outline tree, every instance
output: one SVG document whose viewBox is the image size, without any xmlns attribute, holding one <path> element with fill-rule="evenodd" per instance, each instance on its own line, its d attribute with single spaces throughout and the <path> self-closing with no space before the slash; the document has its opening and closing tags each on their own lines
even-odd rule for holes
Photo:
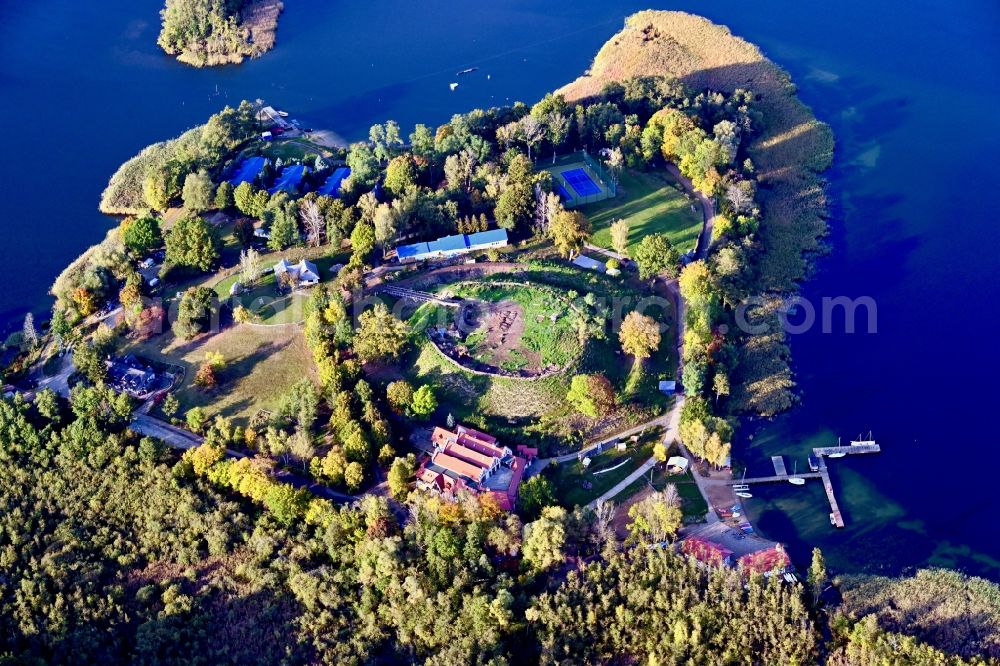
<svg viewBox="0 0 1000 666">
<path fill-rule="evenodd" d="M 179 411 L 180 405 L 179 401 L 173 393 L 168 393 L 160 405 L 161 412 L 168 418 L 173 418 L 177 413 Z"/>
<path fill-rule="evenodd" d="M 524 142 L 528 151 L 528 159 L 531 159 L 532 148 L 545 138 L 545 127 L 538 119 L 531 115 L 528 115 L 520 120 L 520 135 Z"/>
<path fill-rule="evenodd" d="M 153 168 L 146 176 L 143 182 L 143 194 L 146 204 L 151 208 L 161 212 L 167 209 L 172 198 L 170 175 L 162 168 Z"/>
<path fill-rule="evenodd" d="M 216 189 L 214 199 L 214 207 L 219 210 L 226 210 L 231 208 L 235 205 L 234 192 L 234 186 L 228 181 L 222 181 Z"/>
<path fill-rule="evenodd" d="M 121 229 L 121 241 L 135 256 L 143 256 L 150 251 L 159 247 L 164 243 L 158 219 L 150 215 L 146 215 L 135 219 L 123 221 Z"/>
<path fill-rule="evenodd" d="M 390 492 L 395 499 L 400 500 L 404 500 L 409 491 L 409 485 L 412 480 L 416 470 L 416 463 L 413 453 L 404 458 L 400 457 L 395 459 L 392 464 L 387 477 L 387 481 Z"/>
<path fill-rule="evenodd" d="M 351 168 L 351 179 L 364 187 L 369 187 L 374 183 L 379 171 L 379 161 L 368 144 L 359 142 L 351 145 L 346 158 L 347 166 Z"/>
<path fill-rule="evenodd" d="M 255 227 L 253 222 L 246 218 L 240 218 L 234 225 L 233 231 L 234 236 L 243 248 L 250 248 L 255 237 Z"/>
<path fill-rule="evenodd" d="M 51 319 L 50 329 L 61 351 L 65 346 L 66 338 L 72 330 L 72 328 L 63 310 L 55 308 Z"/>
<path fill-rule="evenodd" d="M 185 417 L 186 424 L 190 430 L 196 433 L 201 433 L 207 421 L 207 416 L 202 408 L 197 406 L 188 410 Z"/>
<path fill-rule="evenodd" d="M 632 257 L 638 265 L 641 279 L 647 279 L 662 274 L 671 279 L 677 277 L 680 260 L 679 254 L 665 234 L 656 233 L 645 236 L 635 248 L 632 253 Z"/>
<path fill-rule="evenodd" d="M 425 384 L 417 389 L 414 393 L 411 408 L 412 413 L 418 418 L 423 419 L 429 418 L 438 405 L 437 400 L 430 385 Z"/>
<path fill-rule="evenodd" d="M 569 132 L 570 122 L 568 117 L 562 113 L 556 112 L 550 112 L 546 117 L 546 124 L 549 138 L 553 151 L 553 164 L 555 163 L 557 152 L 568 136 Z"/>
<path fill-rule="evenodd" d="M 556 504 L 553 485 L 548 478 L 542 475 L 534 475 L 521 485 L 518 495 L 518 507 L 524 516 L 530 519 L 538 517 L 544 508 Z"/>
<path fill-rule="evenodd" d="M 39 340 L 39 336 L 34 323 L 34 315 L 29 311 L 25 316 L 22 327 L 22 336 L 23 346 L 28 350 L 32 350 L 37 347 Z"/>
<path fill-rule="evenodd" d="M 812 596 L 814 603 L 818 604 L 820 598 L 828 582 L 828 577 L 825 563 L 825 559 L 820 549 L 816 546 L 812 552 L 812 559 L 807 578 L 810 592 Z"/>
<path fill-rule="evenodd" d="M 258 190 L 250 182 L 244 181 L 235 188 L 233 195 L 236 208 L 242 213 L 252 218 L 259 218 L 263 211 L 263 207 L 258 207 L 259 201 L 256 196 Z"/>
<path fill-rule="evenodd" d="M 613 249 L 619 254 L 623 255 L 627 255 L 628 251 L 630 229 L 629 225 L 625 220 L 619 219 L 612 223 L 610 227 L 610 234 Z"/>
<path fill-rule="evenodd" d="M 392 198 L 398 198 L 410 187 L 416 183 L 417 173 L 416 164 L 412 156 L 407 153 L 393 158 L 387 166 L 384 182 L 384 188 Z"/>
<path fill-rule="evenodd" d="M 680 506 L 680 501 L 676 488 L 673 484 L 668 484 L 663 491 L 649 495 L 629 508 L 628 514 L 632 521 L 629 526 L 631 533 L 630 538 L 649 543 L 662 543 L 674 536 L 682 524 L 683 516 Z"/>
<path fill-rule="evenodd" d="M 497 223 L 501 228 L 512 230 L 527 226 L 531 219 L 534 206 L 534 193 L 532 185 L 532 164 L 524 155 L 518 154 L 511 161 L 508 171 L 508 179 L 506 185 L 499 196 L 494 213 Z"/>
<path fill-rule="evenodd" d="M 183 339 L 190 339 L 211 327 L 217 316 L 217 298 L 215 293 L 212 289 L 205 287 L 191 287 L 183 295 L 179 305 L 177 317 L 172 326 L 174 334 Z"/>
<path fill-rule="evenodd" d="M 211 208 L 214 196 L 214 186 L 211 179 L 206 170 L 202 169 L 197 172 L 186 174 L 182 194 L 183 205 L 188 211 L 197 213 Z"/>
<path fill-rule="evenodd" d="M 218 382 L 216 371 L 214 366 L 210 362 L 206 361 L 201 364 L 194 377 L 194 384 L 199 387 L 207 390 L 215 388 Z"/>
<path fill-rule="evenodd" d="M 563 549 L 566 543 L 566 530 L 565 526 L 566 510 L 555 505 L 543 508 L 539 519 L 525 526 L 526 534 L 523 547 L 524 561 L 531 571 L 539 573 L 564 562 L 565 557 Z"/>
<path fill-rule="evenodd" d="M 374 249 L 376 238 L 374 225 L 370 222 L 362 220 L 356 224 L 351 234 L 350 238 L 352 249 L 352 256 L 351 261 L 358 265 L 363 265 Z"/>
<path fill-rule="evenodd" d="M 105 364 L 104 359 L 98 352 L 92 343 L 80 343 L 76 347 L 73 353 L 73 363 L 76 369 L 86 377 L 91 382 L 95 384 L 105 381 L 107 377 L 107 368 Z"/>
<path fill-rule="evenodd" d="M 414 394 L 414 390 L 411 384 L 405 380 L 397 380 L 388 385 L 386 391 L 387 398 L 392 409 L 397 413 L 402 414 L 408 411 L 413 401 Z"/>
<path fill-rule="evenodd" d="M 263 273 L 263 267 L 261 263 L 260 254 L 252 247 L 242 251 L 240 256 L 239 273 L 239 281 L 241 285 L 247 288 L 252 288 L 258 281 Z"/>
<path fill-rule="evenodd" d="M 396 358 L 404 347 L 408 339 L 409 331 L 407 324 L 395 318 L 384 304 L 378 303 L 372 308 L 361 314 L 359 318 L 359 324 L 355 334 L 354 345 L 355 351 L 363 362 L 367 362 L 387 358 Z"/>
<path fill-rule="evenodd" d="M 364 481 L 364 468 L 358 461 L 347 463 L 344 473 L 344 483 L 349 492 L 355 492 L 360 489 Z"/>
<path fill-rule="evenodd" d="M 397 232 L 397 227 L 398 216 L 396 210 L 391 206 L 387 204 L 379 204 L 374 213 L 373 218 L 375 238 L 378 243 L 384 244 L 392 240 L 395 236 Z"/>
<path fill-rule="evenodd" d="M 643 315 L 636 311 L 631 311 L 624 319 L 619 330 L 619 338 L 624 351 L 639 360 L 647 358 L 659 347 L 661 339 L 659 327 L 656 321 L 647 315 Z"/>
<path fill-rule="evenodd" d="M 582 413 L 593 418 L 603 417 L 613 411 L 615 404 L 615 393 L 610 381 L 604 375 L 598 374 L 590 375 L 577 375 L 572 378 L 570 390 L 567 394 L 567 399 Z"/>
<path fill-rule="evenodd" d="M 311 247 L 319 247 L 322 242 L 322 235 L 325 228 L 325 220 L 317 203 L 312 200 L 308 200 L 302 205 L 301 212 L 302 223 L 306 233 L 307 245 Z"/>
<path fill-rule="evenodd" d="M 287 202 L 271 210 L 267 215 L 270 219 L 269 238 L 267 242 L 268 247 L 274 251 L 278 252 L 299 243 L 299 233 L 297 221 L 296 206 L 293 202 Z"/>
<path fill-rule="evenodd" d="M 556 215 L 550 222 L 549 233 L 555 245 L 563 256 L 570 258 L 579 251 L 590 236 L 592 231 L 591 222 L 582 212 L 563 210 Z"/>
<path fill-rule="evenodd" d="M 624 167 L 625 161 L 622 151 L 619 147 L 615 147 L 607 152 L 607 158 L 606 163 L 611 173 L 613 181 L 617 184 L 620 174 Z"/>
<path fill-rule="evenodd" d="M 186 216 L 177 221 L 166 236 L 166 262 L 170 265 L 202 271 L 207 271 L 214 267 L 220 256 L 220 241 L 216 232 L 204 219 L 196 216 Z"/>
</svg>

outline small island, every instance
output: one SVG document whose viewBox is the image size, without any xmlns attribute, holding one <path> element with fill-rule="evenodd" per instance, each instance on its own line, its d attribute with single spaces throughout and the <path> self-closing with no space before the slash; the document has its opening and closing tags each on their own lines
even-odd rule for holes
<svg viewBox="0 0 1000 666">
<path fill-rule="evenodd" d="M 180 62 L 198 67 L 240 63 L 247 57 L 258 57 L 275 46 L 278 17 L 284 7 L 281 0 L 168 0 L 161 13 L 162 27 L 157 43 L 168 54 L 175 55 Z"/>
</svg>

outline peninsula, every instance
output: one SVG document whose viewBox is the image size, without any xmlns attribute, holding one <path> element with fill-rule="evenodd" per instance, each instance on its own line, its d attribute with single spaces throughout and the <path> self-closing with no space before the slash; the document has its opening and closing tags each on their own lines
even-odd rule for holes
<svg viewBox="0 0 1000 666">
<path fill-rule="evenodd" d="M 280 0 L 167 0 L 161 13 L 162 27 L 157 44 L 170 55 L 175 55 L 180 62 L 199 67 L 239 63 L 248 57 L 259 57 L 275 45 L 278 17 L 284 6 Z"/>
<path fill-rule="evenodd" d="M 381 121 L 348 147 L 329 147 L 288 114 L 258 100 L 224 108 L 199 127 L 145 149 L 113 174 L 99 205 L 119 223 L 56 279 L 52 320 L 42 332 L 27 318 L 0 405 L 0 627 L 0 653 L 19 661 L 127 663 L 486 663 L 955 664 L 1000 657 L 996 585 L 957 574 L 922 572 L 913 579 L 864 578 L 842 585 L 843 604 L 819 549 L 803 563 L 744 523 L 732 492 L 733 435 L 742 415 L 770 416 L 792 407 L 796 396 L 776 303 L 806 277 L 826 229 L 822 173 L 831 160 L 832 134 L 795 96 L 790 78 L 755 47 L 704 19 L 679 12 L 640 12 L 602 48 L 586 76 L 533 102 L 466 111 L 437 126 Z M 923 618 L 928 580 L 945 604 L 940 621 Z M 754 333 L 737 326 L 736 306 L 756 300 Z"/>
</svg>

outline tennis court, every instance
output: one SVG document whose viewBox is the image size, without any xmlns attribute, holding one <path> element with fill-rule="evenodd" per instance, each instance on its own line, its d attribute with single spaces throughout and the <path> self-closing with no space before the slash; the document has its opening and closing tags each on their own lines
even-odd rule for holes
<svg viewBox="0 0 1000 666">
<path fill-rule="evenodd" d="M 565 204 L 575 198 L 565 189 L 561 183 L 557 183 L 557 193 Z"/>
<path fill-rule="evenodd" d="M 586 197 L 602 193 L 602 188 L 594 182 L 583 168 L 576 168 L 561 172 L 562 176 L 573 190 L 581 197 Z"/>
<path fill-rule="evenodd" d="M 266 160 L 263 156 L 255 156 L 242 161 L 233 177 L 229 181 L 234 187 L 246 182 L 253 182 L 264 167 Z"/>
<path fill-rule="evenodd" d="M 338 196 L 342 181 L 350 175 L 351 171 L 350 167 L 340 167 L 335 170 L 326 180 L 322 186 L 318 189 L 318 194 L 325 196 Z"/>
<path fill-rule="evenodd" d="M 299 164 L 286 167 L 282 170 L 280 176 L 274 186 L 267 191 L 273 195 L 280 191 L 285 191 L 290 193 L 295 192 L 305 172 L 305 166 Z"/>
</svg>

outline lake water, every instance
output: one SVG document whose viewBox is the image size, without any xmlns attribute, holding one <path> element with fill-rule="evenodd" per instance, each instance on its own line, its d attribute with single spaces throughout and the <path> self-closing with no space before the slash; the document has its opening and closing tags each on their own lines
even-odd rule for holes
<svg viewBox="0 0 1000 666">
<path fill-rule="evenodd" d="M 776 0 L 765 3 L 689 1 L 654 6 L 700 13 L 756 43 L 794 76 L 804 100 L 833 128 L 839 144 L 831 181 L 833 251 L 804 291 L 807 298 L 872 296 L 878 303 L 877 335 L 807 333 L 792 340 L 803 405 L 773 423 L 748 426 L 735 452 L 757 471 L 767 471 L 771 454 L 803 457 L 811 447 L 872 430 L 884 449 L 880 455 L 832 461 L 833 475 L 848 528 L 833 531 L 820 485 L 761 489 L 748 507 L 764 533 L 789 543 L 798 558 L 820 544 L 836 570 L 898 571 L 928 563 L 951 565 L 1000 579 L 1000 529 L 992 526 L 995 384 L 1000 373 L 1000 353 L 994 339 L 1000 277 L 993 191 L 1000 180 L 1000 138 L 994 118 L 1000 103 L 1000 8 L 991 0 L 808 3 Z M 467 108 L 536 99 L 582 72 L 600 45 L 621 27 L 625 15 L 650 5 L 636 2 L 496 2 L 482 7 L 447 1 L 347 3 L 288 0 L 274 52 L 241 66 L 199 71 L 173 62 L 155 48 L 160 0 L 0 2 L 0 111 L 5 119 L 0 177 L 4 206 L 0 221 L 0 263 L 7 277 L 0 295 L 0 322 L 17 322 L 29 308 L 46 308 L 45 292 L 60 269 L 104 234 L 112 222 L 95 211 L 100 192 L 116 166 L 150 142 L 174 136 L 228 103 L 261 96 L 313 126 L 330 128 L 347 139 L 361 138 L 371 123 L 394 117 L 408 131 L 414 122 L 438 123 Z M 447 88 L 458 69 L 480 66 L 454 93 Z"/>
</svg>

